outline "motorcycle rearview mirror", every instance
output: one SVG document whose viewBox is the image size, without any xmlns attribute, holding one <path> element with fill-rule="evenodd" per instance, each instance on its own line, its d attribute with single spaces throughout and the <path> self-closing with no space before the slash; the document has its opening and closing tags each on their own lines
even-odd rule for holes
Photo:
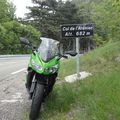
<svg viewBox="0 0 120 120">
<path fill-rule="evenodd" d="M 31 45 L 28 39 L 24 38 L 25 37 L 20 37 L 20 41 L 22 45 L 23 44 L 26 46 L 31 46 Z"/>
<path fill-rule="evenodd" d="M 56 58 L 59 60 L 62 58 L 68 59 L 68 56 L 58 53 L 58 55 L 56 55 Z"/>
<path fill-rule="evenodd" d="M 67 54 L 71 56 L 76 56 L 77 54 L 77 52 L 73 51 L 66 51 L 65 54 Z"/>
<path fill-rule="evenodd" d="M 62 55 L 63 58 L 68 59 L 68 56 L 64 55 Z"/>
</svg>

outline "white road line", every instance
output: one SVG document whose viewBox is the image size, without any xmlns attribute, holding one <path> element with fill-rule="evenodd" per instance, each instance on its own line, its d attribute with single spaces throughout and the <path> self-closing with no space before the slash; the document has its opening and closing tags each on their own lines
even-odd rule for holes
<svg viewBox="0 0 120 120">
<path fill-rule="evenodd" d="M 23 71 L 27 69 L 26 68 L 22 68 L 24 69 L 21 69 L 17 71 L 10 73 L 13 75 Z"/>
<path fill-rule="evenodd" d="M 6 62 L 8 63 L 4 62 L 5 63 L 1 64 L 0 65 L 3 65 L 14 64 L 18 62 L 8 62 L 10 63 Z"/>
</svg>

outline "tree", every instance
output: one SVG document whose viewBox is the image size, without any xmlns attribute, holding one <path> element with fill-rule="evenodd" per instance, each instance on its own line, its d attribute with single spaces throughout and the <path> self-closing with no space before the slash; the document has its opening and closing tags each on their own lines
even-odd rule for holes
<svg viewBox="0 0 120 120">
<path fill-rule="evenodd" d="M 70 1 L 63 2 L 62 0 L 46 0 L 42 1 L 36 0 L 32 0 L 34 4 L 34 6 L 32 7 L 28 7 L 30 11 L 30 13 L 29 13 L 24 21 L 25 23 L 27 20 L 27 24 L 31 24 L 32 25 L 36 28 L 41 32 L 41 36 L 49 37 L 60 41 L 64 44 L 64 48 L 66 48 L 70 46 L 72 49 L 72 44 L 73 42 L 67 39 L 61 39 L 60 25 L 65 24 L 71 24 L 78 23 L 82 23 L 81 19 L 78 14 L 78 9 L 74 3 Z"/>
<path fill-rule="evenodd" d="M 51 32 L 50 29 L 54 29 L 51 27 L 55 24 L 52 19 L 53 19 L 53 15 L 55 12 L 55 10 L 57 2 L 54 0 L 40 1 L 36 0 L 32 0 L 35 5 L 36 6 L 30 7 L 29 6 L 30 11 L 31 11 L 28 15 L 27 17 L 31 19 L 31 18 L 34 19 L 30 21 L 32 25 L 34 25 L 40 32 L 41 30 L 42 36 L 46 35 L 47 30 L 48 31 Z M 52 33 L 49 35 L 52 36 Z"/>
<path fill-rule="evenodd" d="M 120 11 L 119 3 L 120 4 L 119 0 L 111 1 L 113 0 L 84 0 L 86 1 L 80 0 L 74 0 L 74 2 L 79 9 L 79 14 L 84 15 L 83 21 L 86 22 L 91 22 L 95 24 L 95 28 L 94 33 L 95 33 L 94 40 L 95 40 L 97 45 L 104 44 L 104 43 L 109 41 L 112 40 L 116 40 L 120 37 L 119 33 L 120 35 L 119 23 L 120 19 L 119 15 Z M 84 12 L 85 10 L 86 12 Z M 86 13 L 86 15 L 84 14 Z"/>
<path fill-rule="evenodd" d="M 0 0 L 0 22 L 5 22 L 11 20 L 15 18 L 15 6 L 11 3 L 13 2 L 9 2 L 6 0 Z"/>
<path fill-rule="evenodd" d="M 11 20 L 17 19 L 16 18 L 16 17 L 15 13 L 16 9 L 15 5 L 11 2 L 8 2 L 8 15 L 10 19 Z"/>
<path fill-rule="evenodd" d="M 12 54 L 25 53 L 26 51 L 26 49 L 25 49 L 21 46 L 19 38 L 21 37 L 25 37 L 29 39 L 31 43 L 35 46 L 39 41 L 40 33 L 35 29 L 31 26 L 29 25 L 24 25 L 15 21 L 9 21 L 11 22 L 6 22 L 1 25 L 0 28 L 0 54 L 9 54 L 7 53 Z"/>
<path fill-rule="evenodd" d="M 107 41 L 112 40 L 117 40 L 119 37 L 120 32 L 119 25 L 120 17 L 118 16 L 120 12 L 119 12 L 117 7 L 115 6 L 114 5 L 114 1 L 110 0 L 103 0 L 102 2 L 98 4 L 92 3 L 93 11 L 92 18 L 95 22 L 95 23 L 101 30 L 102 34 L 101 34 L 103 37 L 106 36 L 105 38 Z"/>
<path fill-rule="evenodd" d="M 60 25 L 63 24 L 68 23 L 66 24 L 73 23 L 77 23 L 77 20 L 78 22 L 80 18 L 77 17 L 77 9 L 76 7 L 72 2 L 68 1 L 64 2 L 61 0 L 58 1 L 54 0 L 46 0 L 44 1 L 32 0 L 34 4 L 34 6 L 33 7 L 29 7 L 30 11 L 31 12 L 27 15 L 28 23 L 29 23 L 35 26 L 35 28 L 36 28 L 40 31 L 41 31 L 42 36 L 51 37 L 55 39 L 60 39 Z"/>
<path fill-rule="evenodd" d="M 32 43 L 35 45 L 38 43 L 40 35 L 40 32 L 39 32 L 34 28 L 30 25 L 25 25 L 17 21 L 15 14 L 15 7 L 12 2 L 8 2 L 7 0 L 0 0 L 0 54 L 15 54 L 28 52 L 22 47 L 21 46 L 20 42 L 19 37 L 24 37 L 28 38 L 31 42 Z"/>
</svg>

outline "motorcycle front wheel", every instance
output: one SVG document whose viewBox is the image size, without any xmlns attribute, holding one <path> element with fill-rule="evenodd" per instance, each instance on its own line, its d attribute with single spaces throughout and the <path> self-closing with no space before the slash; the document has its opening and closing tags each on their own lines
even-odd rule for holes
<svg viewBox="0 0 120 120">
<path fill-rule="evenodd" d="M 41 106 L 44 94 L 44 85 L 42 85 L 38 83 L 37 82 L 36 87 L 33 94 L 32 101 L 31 109 L 30 114 L 29 116 L 30 120 L 36 120 L 39 114 L 39 113 Z"/>
</svg>

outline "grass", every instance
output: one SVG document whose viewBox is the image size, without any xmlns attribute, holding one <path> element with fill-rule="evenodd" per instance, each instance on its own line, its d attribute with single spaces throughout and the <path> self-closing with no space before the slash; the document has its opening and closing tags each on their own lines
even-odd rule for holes
<svg viewBox="0 0 120 120">
<path fill-rule="evenodd" d="M 120 67 L 120 62 L 116 61 L 116 57 L 120 57 L 120 42 L 117 42 L 113 43 L 109 43 L 105 45 L 102 47 L 90 52 L 85 55 L 81 57 L 81 70 L 89 71 L 94 75 L 88 78 L 87 78 L 83 81 L 78 81 L 72 84 L 64 82 L 60 84 L 56 84 L 54 89 L 51 95 L 47 98 L 40 115 L 40 120 L 120 120 Z M 75 59 L 72 59 L 68 60 L 62 61 L 60 70 L 59 75 L 60 79 L 63 80 L 65 76 L 71 74 L 75 73 Z"/>
<path fill-rule="evenodd" d="M 105 72 L 107 69 L 107 71 L 113 68 L 114 67 L 114 63 L 117 56 L 120 56 L 120 42 L 115 42 L 113 43 L 111 42 L 107 44 L 102 47 L 98 48 L 95 50 L 85 54 L 85 55 L 80 58 L 80 67 L 81 71 L 90 71 L 92 73 L 101 72 Z M 76 60 L 72 59 L 68 60 L 66 60 L 61 62 L 61 66 L 59 74 L 59 76 L 62 80 L 66 75 L 69 75 L 75 73 L 76 73 Z"/>
</svg>

